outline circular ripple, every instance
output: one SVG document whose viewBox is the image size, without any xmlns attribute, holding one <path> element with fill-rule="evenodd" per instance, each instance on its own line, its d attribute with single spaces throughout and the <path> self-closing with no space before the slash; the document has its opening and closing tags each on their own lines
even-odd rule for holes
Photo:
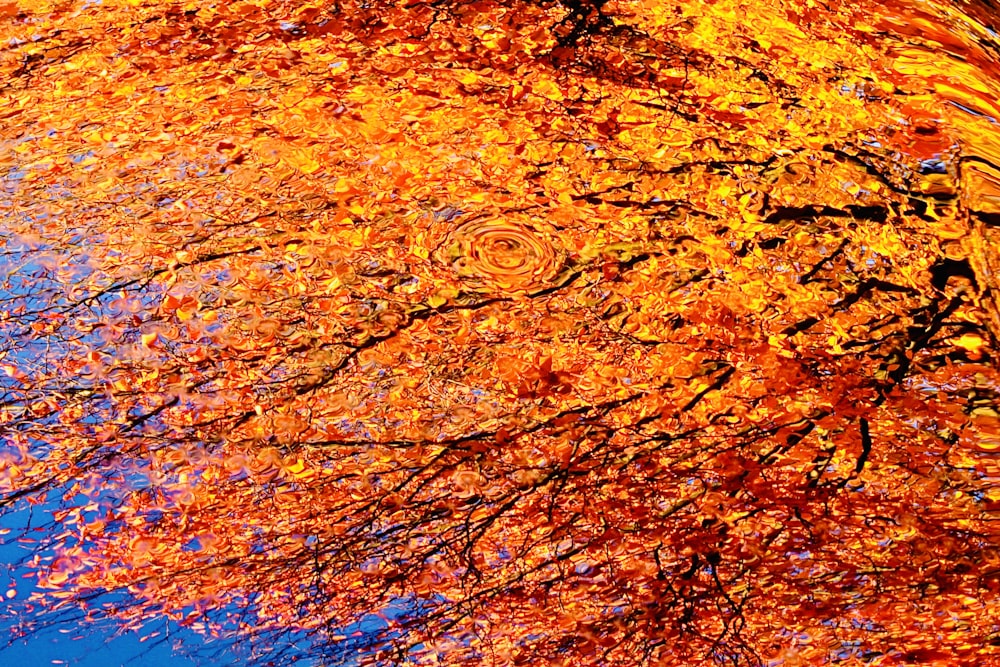
<svg viewBox="0 0 1000 667">
<path fill-rule="evenodd" d="M 451 233 L 446 252 L 446 259 L 467 284 L 473 287 L 492 289 L 528 290 L 548 284 L 558 273 L 561 263 L 560 255 L 546 237 L 530 227 L 501 219 L 471 221 L 460 226 Z"/>
</svg>

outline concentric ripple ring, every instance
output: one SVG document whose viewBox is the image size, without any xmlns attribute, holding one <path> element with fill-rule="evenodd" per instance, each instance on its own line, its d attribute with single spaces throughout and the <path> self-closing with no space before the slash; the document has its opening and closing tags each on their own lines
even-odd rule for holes
<svg viewBox="0 0 1000 667">
<path fill-rule="evenodd" d="M 451 232 L 446 249 L 446 259 L 468 286 L 480 289 L 528 290 L 546 285 L 557 275 L 561 265 L 560 253 L 546 237 L 534 228 L 500 218 L 469 221 Z"/>
</svg>

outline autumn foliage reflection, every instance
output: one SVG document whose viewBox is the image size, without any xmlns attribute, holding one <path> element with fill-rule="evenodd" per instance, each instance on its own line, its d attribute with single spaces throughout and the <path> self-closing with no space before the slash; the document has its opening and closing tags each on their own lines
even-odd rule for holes
<svg viewBox="0 0 1000 667">
<path fill-rule="evenodd" d="M 133 627 L 163 616 L 209 633 L 239 632 L 260 664 L 634 665 L 1000 664 L 999 379 L 1000 163 L 1000 47 L 986 8 L 971 3 L 627 0 L 332 2 L 257 0 L 217 3 L 16 0 L 0 7 L 0 170 L 3 270 L 0 288 L 0 488 L 6 509 L 59 492 L 64 503 L 30 561 L 45 591 L 34 599 L 38 626 L 78 618 Z"/>
</svg>

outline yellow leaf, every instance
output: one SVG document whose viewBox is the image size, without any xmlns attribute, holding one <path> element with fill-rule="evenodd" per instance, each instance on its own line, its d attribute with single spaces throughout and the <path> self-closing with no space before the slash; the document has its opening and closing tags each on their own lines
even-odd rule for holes
<svg viewBox="0 0 1000 667">
<path fill-rule="evenodd" d="M 285 470 L 289 473 L 295 476 L 303 476 L 303 472 L 307 469 L 305 465 L 301 460 L 296 460 L 295 462 L 285 467 Z"/>
<path fill-rule="evenodd" d="M 532 84 L 533 92 L 553 100 L 559 101 L 563 99 L 562 93 L 558 86 L 554 82 L 545 80 Z"/>
<path fill-rule="evenodd" d="M 973 353 L 978 352 L 980 348 L 984 345 L 984 341 L 980 336 L 973 334 L 963 334 L 961 337 L 950 340 L 953 344 L 966 350 Z"/>
</svg>

